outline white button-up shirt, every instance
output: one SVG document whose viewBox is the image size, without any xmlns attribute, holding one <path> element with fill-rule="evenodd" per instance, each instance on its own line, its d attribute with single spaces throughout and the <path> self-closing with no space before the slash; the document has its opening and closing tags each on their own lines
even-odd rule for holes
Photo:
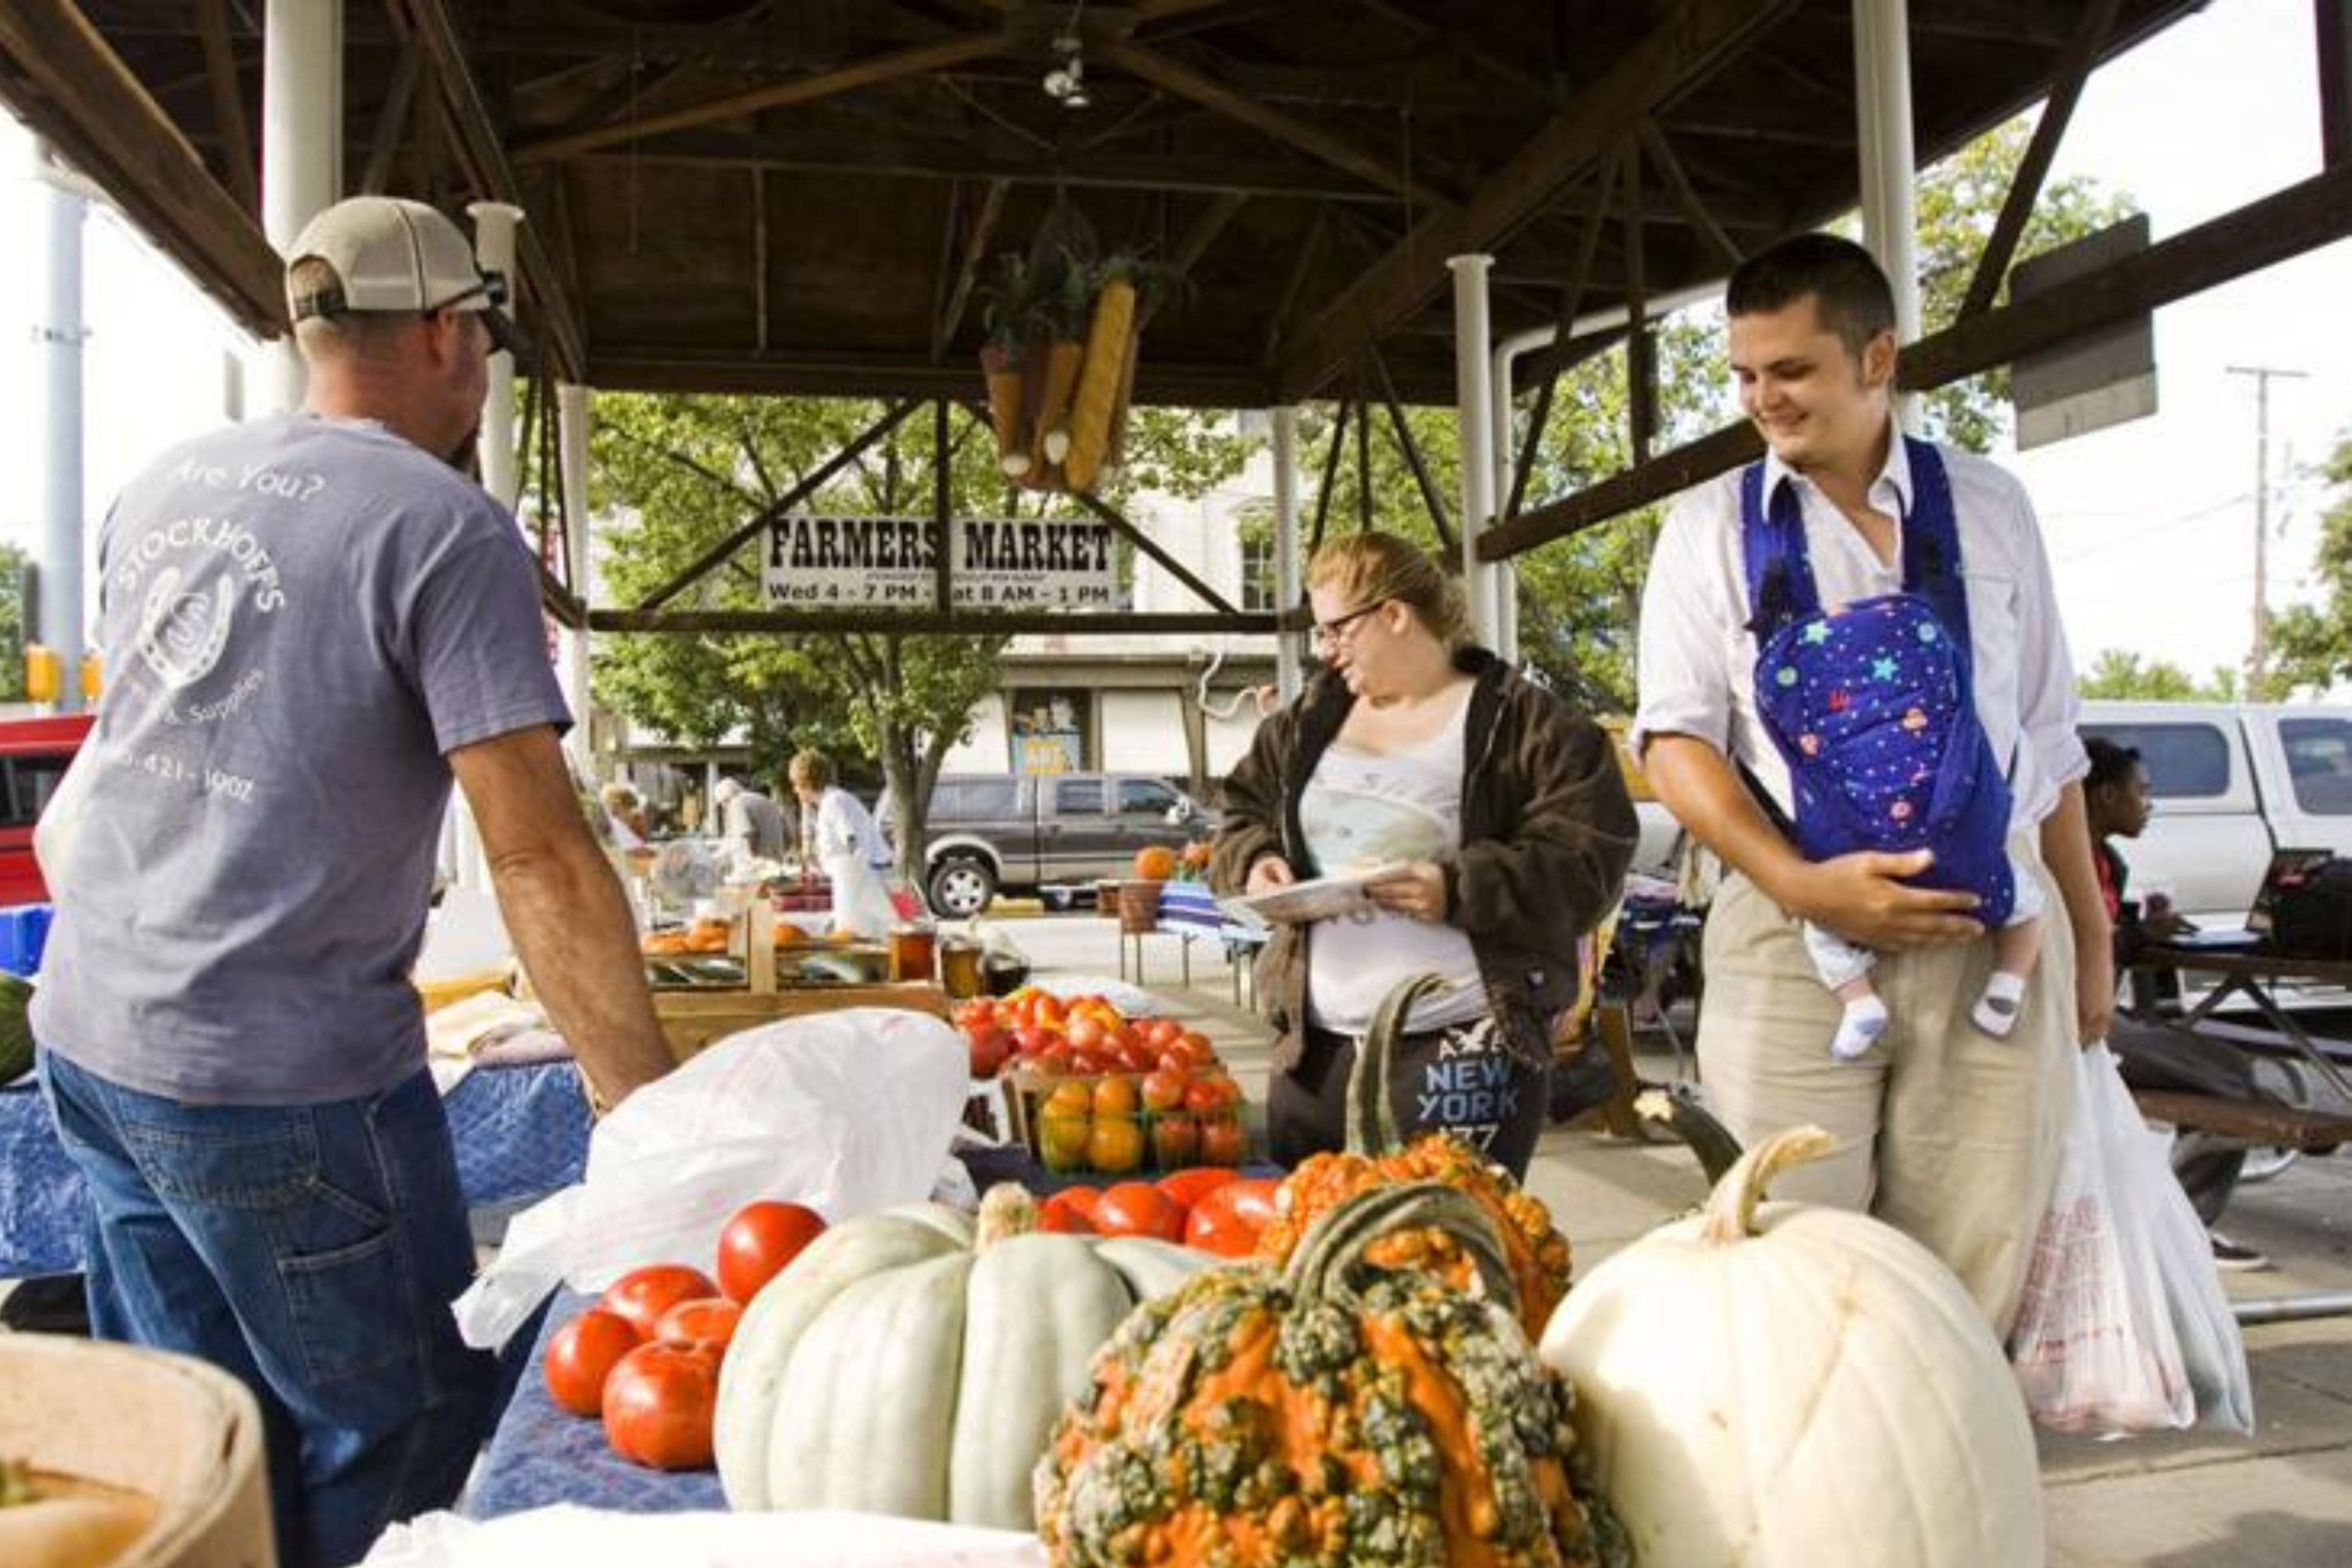
<svg viewBox="0 0 2352 1568">
<path fill-rule="evenodd" d="M 2038 825 L 2054 807 L 2063 786 L 2087 772 L 2087 757 L 2076 732 L 2078 707 L 2074 673 L 2037 521 L 2022 485 L 2003 468 L 1973 455 L 1941 447 L 1957 517 L 1972 650 L 1976 711 L 1997 757 L 2011 759 L 2012 831 Z M 1786 812 L 1792 798 L 1787 768 L 1759 718 L 1754 691 L 1755 639 L 1746 628 L 1750 612 L 1741 541 L 1740 472 L 1735 469 L 1678 499 L 1661 533 L 1646 583 L 1639 633 L 1638 709 L 1632 738 L 1637 755 L 1654 735 L 1674 733 L 1703 740 L 1751 771 Z M 1901 529 L 1914 493 L 1907 449 L 1898 438 L 1867 494 L 1871 507 L 1898 521 L 1894 563 L 1881 563 L 1861 533 L 1816 487 L 1768 453 L 1764 476 L 1766 504 L 1782 483 L 1796 487 L 1818 595 L 1824 609 L 1902 590 Z"/>
</svg>

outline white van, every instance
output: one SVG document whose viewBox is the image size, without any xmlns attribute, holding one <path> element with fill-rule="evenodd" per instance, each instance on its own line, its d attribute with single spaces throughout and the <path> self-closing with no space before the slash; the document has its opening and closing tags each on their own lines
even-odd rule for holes
<svg viewBox="0 0 2352 1568">
<path fill-rule="evenodd" d="M 2118 846 L 2131 869 L 2131 892 L 2168 891 L 2179 911 L 2196 921 L 2225 926 L 2243 922 L 2274 848 L 2324 848 L 2352 855 L 2352 707 L 2095 700 L 2083 704 L 2082 731 L 2137 751 L 2150 778 L 2154 814 L 2142 837 Z"/>
</svg>

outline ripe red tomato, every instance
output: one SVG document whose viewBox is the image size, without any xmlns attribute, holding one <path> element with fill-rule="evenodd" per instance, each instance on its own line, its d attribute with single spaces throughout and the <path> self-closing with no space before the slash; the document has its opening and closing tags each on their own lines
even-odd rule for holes
<svg viewBox="0 0 2352 1568">
<path fill-rule="evenodd" d="M 1246 1157 L 1246 1134 L 1238 1115 L 1226 1111 L 1202 1116 L 1199 1120 L 1201 1161 L 1205 1164 L 1238 1166 Z"/>
<path fill-rule="evenodd" d="M 1205 1035 L 1193 1031 L 1181 1031 L 1172 1043 L 1173 1047 L 1181 1050 L 1190 1058 L 1195 1069 L 1207 1068 L 1215 1064 L 1218 1059 L 1213 1045 Z"/>
<path fill-rule="evenodd" d="M 1105 1235 L 1150 1237 L 1171 1241 L 1181 1241 L 1186 1213 L 1176 1201 L 1152 1184 L 1139 1182 L 1118 1183 L 1106 1189 L 1096 1207 L 1094 1218 L 1097 1229 Z"/>
<path fill-rule="evenodd" d="M 1262 1232 L 1275 1219 L 1277 1178 L 1234 1179 L 1202 1194 L 1187 1217 L 1184 1244 L 1225 1258 L 1244 1258 L 1255 1254 Z"/>
<path fill-rule="evenodd" d="M 682 1301 L 665 1313 L 657 1325 L 656 1338 L 660 1342 L 682 1348 L 702 1350 L 723 1359 L 743 1310 L 741 1304 L 722 1296 Z"/>
<path fill-rule="evenodd" d="M 1061 1037 L 1052 1031 L 1034 1026 L 1023 1026 L 1016 1032 L 1015 1038 L 1020 1054 L 1026 1056 L 1043 1055 L 1061 1044 Z"/>
<path fill-rule="evenodd" d="M 1144 1077 L 1140 1085 L 1140 1098 L 1146 1109 L 1154 1112 L 1163 1112 L 1182 1107 L 1187 1081 L 1185 1075 L 1178 1071 L 1156 1070 Z"/>
<path fill-rule="evenodd" d="M 605 1386 L 603 1413 L 607 1439 L 617 1453 L 638 1465 L 666 1470 L 708 1468 L 713 1461 L 713 1429 L 719 1360 L 715 1353 L 656 1342 L 637 1346 L 614 1367 Z"/>
<path fill-rule="evenodd" d="M 1161 1017 L 1149 1020 L 1139 1026 L 1142 1037 L 1146 1042 L 1157 1047 L 1165 1048 L 1173 1042 L 1184 1032 L 1181 1024 L 1171 1018 Z"/>
<path fill-rule="evenodd" d="M 826 1228 L 824 1216 L 799 1204 L 763 1200 L 748 1205 L 730 1219 L 719 1238 L 717 1270 L 719 1291 L 735 1302 L 748 1304 L 761 1289 Z"/>
<path fill-rule="evenodd" d="M 1012 1034 L 991 1022 L 965 1026 L 971 1077 L 983 1080 L 995 1077 L 1014 1052 L 1015 1039 Z"/>
<path fill-rule="evenodd" d="M 601 1413 L 604 1384 L 614 1365 L 643 1342 L 627 1321 L 611 1312 L 592 1307 L 559 1328 L 549 1342 L 542 1368 L 549 1393 L 560 1407 L 576 1415 L 595 1416 Z"/>
<path fill-rule="evenodd" d="M 719 1294 L 719 1287 L 700 1271 L 682 1265 L 660 1264 L 635 1269 L 614 1283 L 599 1300 L 598 1306 L 625 1320 L 643 1340 L 653 1338 L 662 1314 L 678 1302 Z"/>
<path fill-rule="evenodd" d="M 1065 1033 L 1073 1048 L 1081 1051 L 1093 1051 L 1105 1045 L 1108 1034 L 1099 1019 L 1088 1012 L 1076 1012 L 1070 1016 Z"/>
<path fill-rule="evenodd" d="M 1047 1197 L 1040 1206 L 1040 1229 L 1047 1233 L 1089 1235 L 1097 1232 L 1090 1214 L 1100 1194 L 1100 1189 L 1086 1186 L 1068 1189 Z"/>
<path fill-rule="evenodd" d="M 1173 1169 L 1156 1183 L 1158 1188 L 1188 1209 L 1196 1205 L 1209 1193 L 1238 1179 L 1234 1172 L 1226 1168 L 1201 1166 Z"/>
<path fill-rule="evenodd" d="M 1186 1111 L 1161 1113 L 1151 1118 L 1150 1129 L 1154 1164 L 1162 1171 L 1176 1171 L 1193 1164 L 1199 1158 L 1200 1125 L 1195 1117 Z M 1181 1204 L 1185 1201 L 1178 1196 L 1176 1200 Z"/>
<path fill-rule="evenodd" d="M 1234 1105 L 1239 1099 L 1238 1086 L 1230 1079 L 1219 1077 L 1196 1078 L 1188 1085 L 1185 1095 L 1186 1109 L 1201 1113 L 1213 1112 Z"/>
</svg>

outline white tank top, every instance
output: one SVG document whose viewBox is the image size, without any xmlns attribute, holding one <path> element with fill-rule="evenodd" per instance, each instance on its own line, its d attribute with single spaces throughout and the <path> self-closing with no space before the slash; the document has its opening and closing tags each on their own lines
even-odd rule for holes
<svg viewBox="0 0 2352 1568">
<path fill-rule="evenodd" d="M 1323 753 L 1301 796 L 1300 828 L 1321 875 L 1334 875 L 1387 861 L 1451 858 L 1459 847 L 1468 699 L 1472 687 L 1465 684 L 1451 719 L 1431 738 L 1403 752 L 1380 755 L 1335 743 Z M 1420 973 L 1439 973 L 1454 983 L 1454 990 L 1422 1000 L 1407 1023 L 1415 1033 L 1475 1020 L 1489 1009 L 1469 937 L 1456 928 L 1378 910 L 1317 923 L 1311 932 L 1307 1014 L 1312 1026 L 1355 1037 L 1367 1030 L 1381 999 L 1401 981 Z"/>
</svg>

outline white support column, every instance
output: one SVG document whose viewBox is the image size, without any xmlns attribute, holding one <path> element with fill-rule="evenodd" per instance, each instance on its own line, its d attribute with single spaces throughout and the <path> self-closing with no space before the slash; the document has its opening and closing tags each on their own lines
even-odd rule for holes
<svg viewBox="0 0 2352 1568">
<path fill-rule="evenodd" d="M 1277 613 L 1286 613 L 1300 603 L 1302 589 L 1298 509 L 1297 458 L 1298 410 L 1295 405 L 1285 405 L 1271 410 L 1274 468 L 1276 603 Z M 1279 697 L 1286 704 L 1298 695 L 1303 684 L 1299 637 L 1291 633 L 1277 634 L 1276 674 Z"/>
<path fill-rule="evenodd" d="M 54 650 L 60 664 L 58 711 L 77 710 L 83 706 L 79 674 L 83 653 L 85 328 L 82 307 L 84 197 L 50 164 L 47 144 L 37 140 L 31 145 L 30 173 L 35 183 L 45 243 L 39 247 L 45 273 L 36 292 L 42 311 L 32 330 L 41 370 L 37 384 L 42 459 L 37 479 L 42 542 L 37 560 L 37 641 Z"/>
<path fill-rule="evenodd" d="M 483 486 L 501 505 L 513 509 L 520 495 L 520 475 L 515 436 L 515 365 L 512 354 L 503 352 L 492 354 L 478 445 Z M 517 230 L 524 216 L 521 208 L 501 202 L 486 201 L 470 204 L 467 211 L 476 223 L 476 253 L 478 266 L 506 277 L 511 289 L 516 273 Z"/>
<path fill-rule="evenodd" d="M 1494 413 L 1489 388 L 1489 342 L 1488 276 L 1493 258 L 1486 255 L 1465 255 L 1448 258 L 1453 279 L 1456 357 L 1458 450 L 1462 453 L 1460 523 L 1464 592 L 1474 641 L 1493 648 L 1499 636 L 1499 569 L 1480 561 L 1475 547 L 1496 510 L 1494 466 L 1476 458 L 1491 448 Z"/>
<path fill-rule="evenodd" d="M 1517 434 L 1514 428 L 1512 364 L 1520 351 L 1517 345 L 1526 333 L 1494 345 L 1489 370 L 1489 417 L 1493 450 L 1492 507 L 1498 515 L 1509 499 L 1516 478 Z M 1514 563 L 1494 568 L 1496 617 L 1492 650 L 1507 662 L 1518 663 L 1517 613 L 1518 579 Z"/>
<path fill-rule="evenodd" d="M 310 218 L 340 198 L 341 175 L 343 0 L 268 0 L 265 22 L 261 201 L 264 231 L 270 244 L 282 254 Z M 267 412 L 297 408 L 305 401 L 306 372 L 289 335 L 264 348 L 263 404 Z"/>
<path fill-rule="evenodd" d="M 1895 297 L 1898 342 L 1916 342 L 1921 329 L 1916 254 L 1914 144 L 1907 0 L 1853 0 L 1862 207 L 1865 245 L 1888 276 Z"/>
<path fill-rule="evenodd" d="M 590 515 L 588 491 L 589 441 L 591 426 L 591 388 L 563 384 L 558 387 L 559 447 L 566 537 L 568 582 L 584 605 L 590 598 Z M 558 676 L 575 723 L 566 738 L 565 748 L 583 780 L 593 776 L 591 723 L 590 635 L 585 628 L 561 631 L 558 641 Z"/>
</svg>

